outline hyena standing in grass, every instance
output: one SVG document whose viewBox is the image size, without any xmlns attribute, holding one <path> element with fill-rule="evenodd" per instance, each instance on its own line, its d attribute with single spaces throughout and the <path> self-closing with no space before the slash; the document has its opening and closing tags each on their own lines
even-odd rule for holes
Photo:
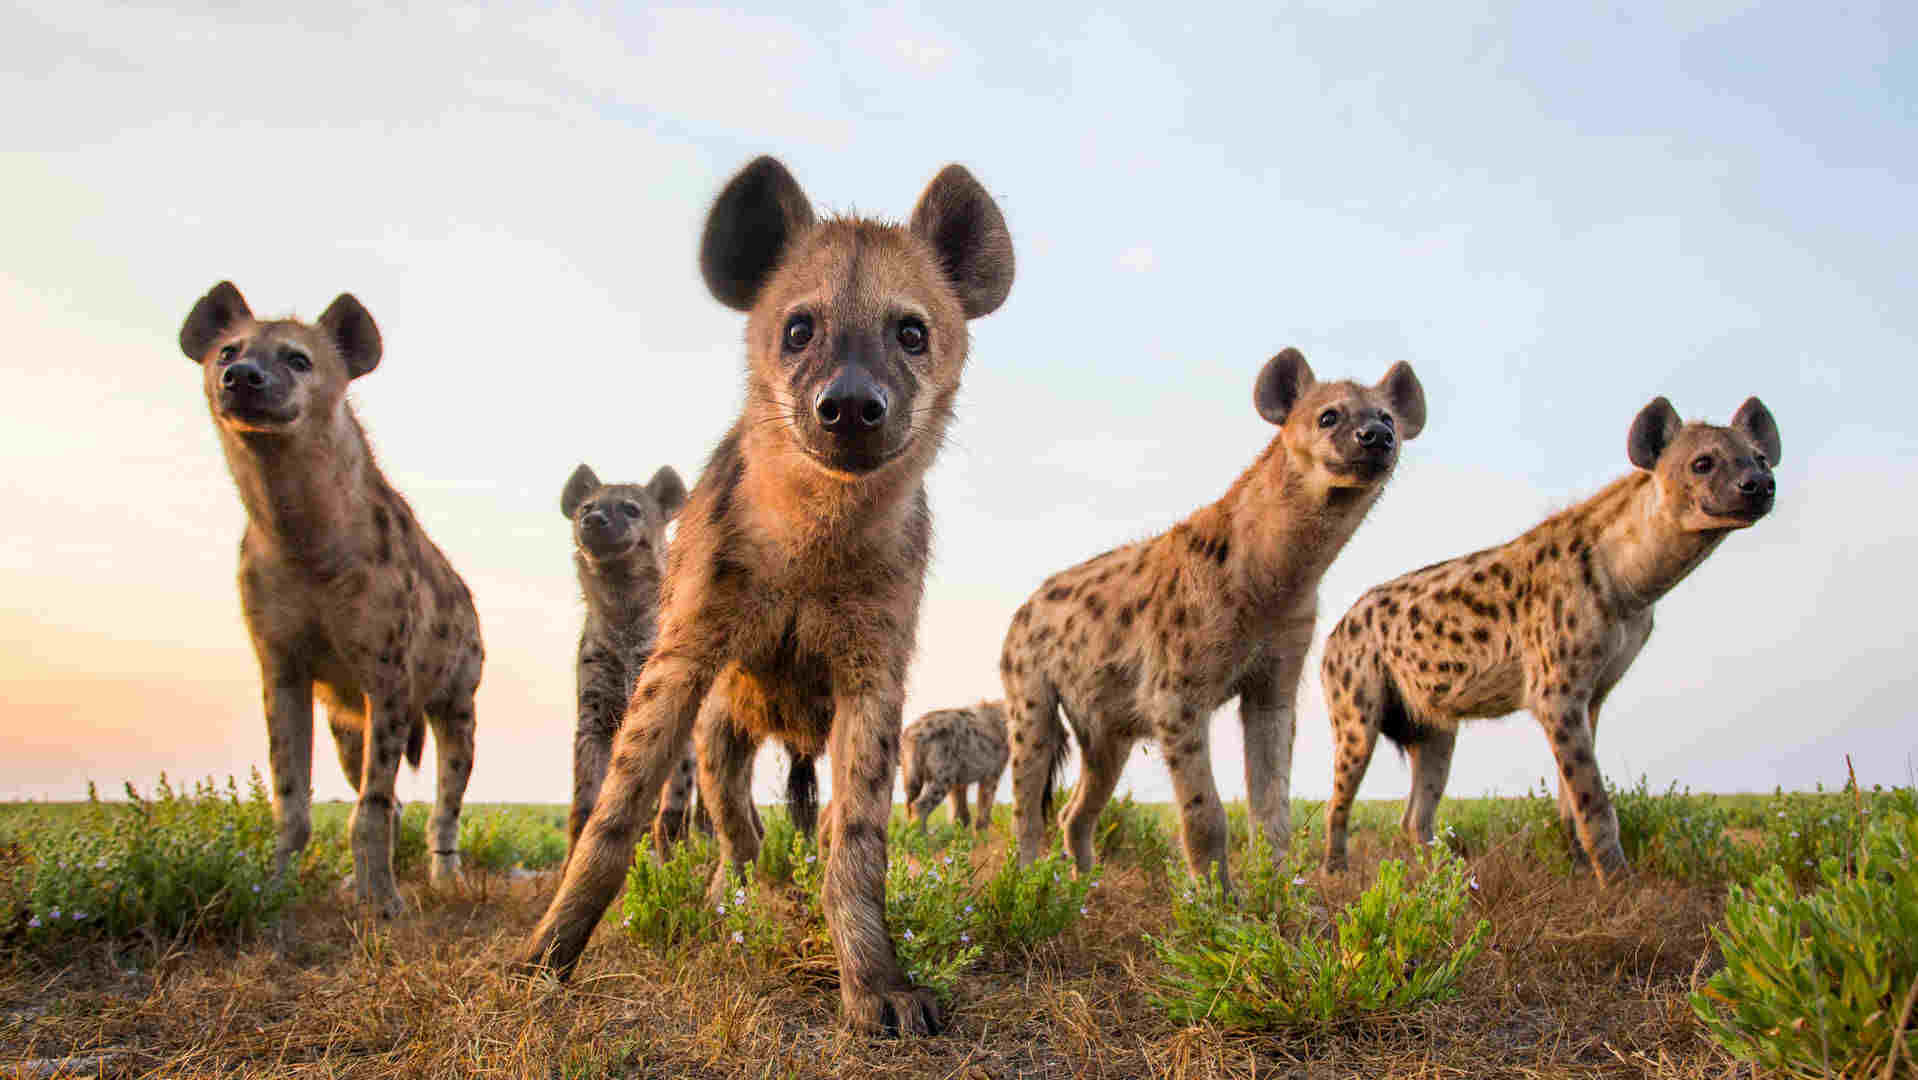
<svg viewBox="0 0 1918 1080">
<path fill-rule="evenodd" d="M 830 748 L 833 778 L 823 902 L 838 956 L 845 1018 L 856 1030 L 926 1033 L 941 1027 L 934 994 L 908 982 L 885 921 L 886 839 L 905 685 L 929 550 L 930 518 L 923 482 L 951 416 L 968 350 L 967 321 L 999 307 L 1014 277 L 1010 238 L 996 204 L 964 168 L 949 166 L 933 179 L 904 227 L 857 218 L 815 219 L 807 198 L 781 163 L 760 157 L 725 186 L 705 223 L 700 269 L 715 298 L 747 313 L 747 398 L 741 416 L 713 454 L 680 518 L 662 597 L 658 644 L 635 689 L 603 788 L 553 903 L 518 956 L 522 964 L 569 972 L 623 881 L 646 793 L 659 790 L 689 735 L 695 739 L 701 796 L 715 820 L 722 857 L 712 886 L 724 891 L 728 869 L 752 862 L 760 842 L 750 814 L 750 764 L 760 741 L 774 737 L 804 755 Z"/>
<path fill-rule="evenodd" d="M 1640 411 L 1628 432 L 1628 459 L 1638 469 L 1506 544 L 1418 570 L 1364 593 L 1329 635 L 1321 669 L 1338 755 L 1325 845 L 1328 869 L 1345 867 L 1350 807 L 1381 732 L 1408 752 L 1414 782 L 1400 823 L 1408 838 L 1429 843 L 1461 722 L 1529 709 L 1547 732 L 1559 768 L 1559 815 L 1579 863 L 1595 863 L 1602 883 L 1627 872 L 1615 815 L 1594 758 L 1594 739 L 1600 707 L 1646 643 L 1653 626 L 1652 605 L 1703 561 L 1731 531 L 1752 525 L 1772 508 L 1781 442 L 1773 417 L 1756 397 L 1745 401 L 1726 428 L 1682 420 L 1662 396 Z"/>
<path fill-rule="evenodd" d="M 1300 352 L 1288 348 L 1267 362 L 1255 383 L 1254 406 L 1280 432 L 1222 498 L 1158 537 L 1117 549 L 1050 577 L 1014 615 L 1000 662 L 1011 734 L 1015 821 L 1021 861 L 1030 863 L 1041 851 L 1054 781 L 1068 750 L 1059 714 L 1062 709 L 1081 746 L 1084 772 L 1062 817 L 1065 846 L 1083 872 L 1093 865 L 1093 830 L 1137 739 L 1157 741 L 1175 788 L 1187 866 L 1199 877 L 1215 871 L 1226 885 L 1226 818 L 1210 770 L 1208 722 L 1213 709 L 1239 698 L 1250 809 L 1275 851 L 1290 845 L 1289 783 L 1296 689 L 1316 618 L 1318 581 L 1377 499 L 1397 462 L 1399 442 L 1416 437 L 1426 421 L 1422 387 L 1409 365 L 1397 364 L 1372 388 L 1347 381 L 1318 383 Z"/>
<path fill-rule="evenodd" d="M 573 753 L 574 787 L 568 822 L 568 858 L 593 807 L 611 757 L 612 743 L 641 668 L 654 650 L 659 595 L 666 568 L 667 526 L 687 498 L 684 483 L 672 466 L 662 466 L 647 484 L 602 484 L 592 469 L 582 463 L 569 478 L 561 494 L 561 511 L 573 523 L 574 561 L 586 608 L 577 657 L 577 726 Z M 661 795 L 659 822 L 682 834 L 694 801 L 695 765 L 689 745 Z"/>
<path fill-rule="evenodd" d="M 312 325 L 289 319 L 257 321 L 234 285 L 222 281 L 196 303 L 179 333 L 180 348 L 203 368 L 204 392 L 249 520 L 240 547 L 239 583 L 243 612 L 262 671 L 278 839 L 275 868 L 281 873 L 309 838 L 314 699 L 325 701 L 342 769 L 359 794 L 350 825 L 356 897 L 389 917 L 403 910 L 391 862 L 399 810 L 394 787 L 401 756 L 417 767 L 428 724 L 435 730 L 438 796 L 427 828 L 433 882 L 457 880 L 459 815 L 473 760 L 476 696 L 483 656 L 478 620 L 469 590 L 381 473 L 347 398 L 348 383 L 377 367 L 383 349 L 374 320 L 352 295 L 340 295 Z"/>
<path fill-rule="evenodd" d="M 983 833 L 990 825 L 994 799 L 1009 757 L 1004 709 L 1002 702 L 981 702 L 972 707 L 931 711 L 905 728 L 902 740 L 902 771 L 908 819 L 916 817 L 923 827 L 930 812 L 950 793 L 954 821 L 963 826 L 975 825 Z M 978 819 L 975 824 L 967 807 L 967 785 L 977 784 Z"/>
</svg>

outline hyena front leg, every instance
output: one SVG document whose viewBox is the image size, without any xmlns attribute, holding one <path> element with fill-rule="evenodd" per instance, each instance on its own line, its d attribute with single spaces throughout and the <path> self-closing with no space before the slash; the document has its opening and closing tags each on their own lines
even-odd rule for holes
<svg viewBox="0 0 1918 1080">
<path fill-rule="evenodd" d="M 1401 818 L 1401 831 L 1417 847 L 1433 842 L 1436 810 L 1448 780 L 1457 734 L 1456 729 L 1433 729 L 1421 733 L 1421 738 L 1407 747 L 1412 776 L 1411 786 Z"/>
<path fill-rule="evenodd" d="M 1586 703 L 1566 696 L 1542 700 L 1532 708 L 1550 738 L 1562 782 L 1570 793 L 1578 838 L 1587 856 L 1595 866 L 1600 883 L 1606 886 L 1620 880 L 1630 871 L 1622 851 L 1616 815 L 1596 764 L 1593 737 L 1588 721 Z"/>
<path fill-rule="evenodd" d="M 276 876 L 285 876 L 293 859 L 309 842 L 311 830 L 311 780 L 313 741 L 313 690 L 311 680 L 291 674 L 279 674 L 270 668 L 264 672 L 264 704 L 269 732 L 269 765 L 272 776 L 272 803 L 278 832 L 274 862 Z"/>
<path fill-rule="evenodd" d="M 840 964 L 842 1004 L 849 1027 L 864 1034 L 936 1034 L 943 1022 L 935 994 L 910 982 L 898 960 L 884 915 L 888 825 L 904 695 L 869 691 L 835 696 L 835 717 L 829 745 L 833 771 L 833 798 L 829 824 L 833 834 L 822 899 Z"/>
<path fill-rule="evenodd" d="M 713 678 L 711 664 L 661 651 L 656 653 L 641 673 L 625 722 L 617 734 L 607 778 L 565 870 L 559 890 L 544 916 L 517 956 L 519 968 L 552 967 L 563 977 L 570 974 L 597 924 L 619 890 L 633 858 L 642 807 L 650 807 L 649 791 L 656 796 L 689 737 L 700 703 Z"/>
<path fill-rule="evenodd" d="M 428 715 L 433 727 L 436 753 L 436 799 L 428 824 L 428 838 L 431 854 L 429 881 L 436 885 L 447 886 L 458 884 L 461 862 L 458 846 L 459 825 L 465 793 L 473 767 L 476 738 L 475 686 L 466 688 L 448 702 L 433 709 Z"/>
<path fill-rule="evenodd" d="M 601 655 L 585 657 L 580 664 L 583 685 L 579 687 L 573 765 L 573 793 L 568 818 L 566 864 L 570 862 L 580 835 L 596 801 L 611 759 L 612 744 L 630 697 L 631 687 L 620 665 Z"/>
<path fill-rule="evenodd" d="M 972 824 L 970 809 L 967 802 L 968 793 L 965 784 L 962 783 L 954 786 L 950 793 L 951 810 L 955 825 L 962 828 L 969 828 Z"/>
<path fill-rule="evenodd" d="M 753 814 L 751 799 L 751 769 L 758 742 L 741 730 L 736 720 L 734 702 L 724 682 L 708 694 L 695 722 L 694 745 L 700 796 L 713 817 L 720 857 L 709 888 L 709 898 L 719 904 L 731 889 L 730 875 L 743 872 L 757 860 L 763 836 Z M 665 858 L 667 841 L 655 830 L 661 858 Z"/>
<path fill-rule="evenodd" d="M 350 820 L 350 834 L 354 860 L 356 901 L 373 907 L 382 917 L 395 917 L 404 912 L 391 860 L 397 827 L 396 778 L 410 732 L 418 716 L 404 695 L 395 689 L 368 696 L 363 771 L 358 800 Z"/>
<path fill-rule="evenodd" d="M 1239 705 L 1247 781 L 1248 805 L 1252 822 L 1261 830 L 1275 857 L 1285 855 L 1291 840 L 1290 777 L 1296 732 L 1295 700 L 1304 651 L 1302 646 L 1296 655 L 1246 679 L 1239 688 Z"/>
<path fill-rule="evenodd" d="M 996 794 L 1004 769 L 1003 764 L 1000 769 L 979 782 L 977 790 L 975 828 L 981 834 L 987 832 L 991 826 Z"/>
<path fill-rule="evenodd" d="M 1210 767 L 1207 715 L 1203 710 L 1170 703 L 1159 710 L 1153 725 L 1171 779 L 1180 817 L 1180 836 L 1188 868 L 1195 878 L 1203 880 L 1215 873 L 1222 889 L 1230 894 L 1230 883 L 1226 857 L 1228 836 L 1226 815 Z"/>
<path fill-rule="evenodd" d="M 1577 827 L 1577 799 L 1571 783 L 1560 769 L 1557 802 L 1560 823 L 1574 871 L 1584 872 L 1592 870 L 1591 860 L 1580 840 Z M 1595 753 L 1596 726 L 1598 721 L 1600 702 L 1595 700 L 1588 710 L 1587 725 L 1590 729 Z"/>
</svg>

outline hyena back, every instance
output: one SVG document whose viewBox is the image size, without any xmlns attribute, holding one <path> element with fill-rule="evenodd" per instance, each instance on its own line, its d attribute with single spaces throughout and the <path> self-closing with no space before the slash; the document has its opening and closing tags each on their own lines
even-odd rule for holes
<svg viewBox="0 0 1918 1080">
<path fill-rule="evenodd" d="M 586 609 L 577 656 L 577 720 L 573 759 L 573 797 L 568 819 L 568 859 L 597 797 L 611 757 L 612 743 L 638 675 L 654 648 L 659 594 L 666 568 L 667 526 L 687 498 L 684 483 L 672 466 L 662 466 L 646 484 L 603 484 L 593 470 L 583 463 L 573 472 L 562 491 L 561 510 L 573 524 L 575 565 Z M 694 762 L 689 744 L 660 797 L 657 827 L 682 834 L 693 806 Z"/>
<path fill-rule="evenodd" d="M 982 702 L 971 707 L 931 711 L 905 728 L 902 739 L 902 773 L 908 818 L 916 817 L 922 826 L 930 812 L 950 793 L 954 818 L 961 826 L 974 825 L 983 833 L 990 825 L 993 803 L 1009 757 L 1004 709 L 1002 702 Z M 978 820 L 974 823 L 967 805 L 967 785 L 977 784 Z"/>
<path fill-rule="evenodd" d="M 1296 689 L 1316 617 L 1318 582 L 1378 496 L 1397 462 L 1399 441 L 1416 437 L 1426 421 L 1422 388 L 1408 364 L 1396 364 L 1375 387 L 1344 381 L 1319 383 L 1297 349 L 1286 349 L 1266 363 L 1255 384 L 1254 406 L 1279 432 L 1224 496 L 1158 537 L 1117 549 L 1048 578 L 1014 615 L 1000 661 L 1010 727 L 1015 819 L 1021 861 L 1031 862 L 1042 849 L 1052 787 L 1068 750 L 1059 712 L 1070 721 L 1082 750 L 1083 774 L 1062 817 L 1065 846 L 1082 872 L 1091 869 L 1093 830 L 1136 740 L 1156 740 L 1172 777 L 1187 865 L 1196 876 L 1216 872 L 1226 885 L 1226 819 L 1210 769 L 1208 724 L 1212 711 L 1235 696 L 1240 702 L 1249 798 L 1254 818 L 1277 851 L 1289 846 L 1289 781 Z"/>
<path fill-rule="evenodd" d="M 1355 603 L 1328 637 L 1321 670 L 1338 755 L 1325 845 L 1328 869 L 1344 868 L 1350 807 L 1381 732 L 1409 754 L 1413 781 L 1400 826 L 1415 842 L 1430 842 L 1460 723 L 1528 708 L 1544 727 L 1558 762 L 1560 816 L 1579 862 L 1593 862 L 1603 883 L 1626 872 L 1616 818 L 1596 765 L 1594 743 L 1599 709 L 1652 633 L 1652 605 L 1703 561 L 1731 531 L 1750 526 L 1771 510 L 1775 490 L 1771 470 L 1781 453 L 1776 423 L 1758 398 L 1747 399 L 1728 427 L 1683 422 L 1662 396 L 1638 413 L 1628 436 L 1628 458 L 1638 469 L 1504 545 L 1423 568 L 1370 590 Z"/>
<path fill-rule="evenodd" d="M 469 591 L 378 468 L 346 395 L 348 382 L 375 369 L 383 352 L 377 325 L 354 297 L 341 294 L 313 325 L 290 319 L 257 320 L 233 284 L 222 281 L 195 304 L 179 334 L 180 349 L 202 367 L 204 393 L 248 519 L 240 550 L 239 581 L 243 613 L 262 671 L 278 839 L 275 868 L 281 873 L 309 838 L 314 699 L 325 701 L 342 768 L 359 795 L 350 826 L 356 897 L 389 917 L 403 910 L 391 864 L 398 813 L 395 785 L 401 756 L 418 765 L 427 725 L 433 728 L 437 750 L 437 795 L 427 834 L 435 883 L 457 879 L 459 813 L 473 761 L 475 698 L 483 657 L 478 619 Z"/>
<path fill-rule="evenodd" d="M 908 982 L 884 921 L 886 837 L 905 685 L 929 550 L 930 522 L 923 481 L 949 421 L 968 349 L 967 321 L 997 309 L 1010 287 L 1014 267 L 1009 235 L 993 200 L 963 168 L 950 165 L 930 183 L 906 227 L 847 217 L 817 222 L 802 190 L 778 161 L 761 157 L 728 182 L 706 220 L 701 271 L 715 298 L 747 313 L 747 398 L 740 418 L 717 447 L 682 513 L 662 595 L 658 643 L 635 688 L 605 783 L 554 901 L 519 956 L 522 965 L 572 969 L 630 863 L 643 793 L 659 789 L 689 733 L 695 739 L 701 794 L 715 820 L 722 857 L 713 885 L 724 889 L 726 868 L 752 862 L 759 840 L 750 815 L 749 767 L 756 746 L 772 737 L 807 755 L 830 750 L 834 775 L 823 902 L 841 966 L 841 994 L 847 1020 L 856 1030 L 925 1033 L 941 1025 L 935 996 Z"/>
</svg>

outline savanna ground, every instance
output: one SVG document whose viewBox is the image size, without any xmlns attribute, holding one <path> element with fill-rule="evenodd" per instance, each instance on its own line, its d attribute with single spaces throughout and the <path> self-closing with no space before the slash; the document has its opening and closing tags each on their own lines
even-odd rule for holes
<svg viewBox="0 0 1918 1080">
<path fill-rule="evenodd" d="M 1490 928 L 1448 999 L 1414 1008 L 1258 1033 L 1173 1021 L 1155 1000 L 1166 969 L 1147 938 L 1170 933 L 1174 892 L 1188 889 L 1166 807 L 1118 800 L 1102 823 L 1102 877 L 1077 920 L 1051 939 L 987 951 L 955 980 L 948 1031 L 928 1040 L 865 1039 L 842 1032 L 830 949 L 796 917 L 785 921 L 794 942 L 753 950 L 717 930 L 669 947 L 642 942 L 623 929 L 616 903 L 570 983 L 505 974 L 505 962 L 552 897 L 564 807 L 469 806 L 462 843 L 470 864 L 466 889 L 436 892 L 423 882 L 419 807 L 409 807 L 399 860 L 412 912 L 393 923 L 366 919 L 339 895 L 345 806 L 318 806 L 315 842 L 289 906 L 250 930 L 221 934 L 190 924 L 170 933 L 76 934 L 50 944 L 17 881 L 90 811 L 84 804 L 0 805 L 0 881 L 15 873 L 0 936 L 0 1075 L 201 1076 L 598 1076 L 1265 1077 L 1759 1076 L 1717 1048 L 1695 1018 L 1688 998 L 1722 962 L 1709 929 L 1723 914 L 1728 885 L 1763 864 L 1810 860 L 1852 799 L 1831 794 L 1714 797 L 1644 791 L 1620 792 L 1621 820 L 1637 873 L 1609 891 L 1570 868 L 1547 797 L 1447 800 L 1439 824 L 1470 879 L 1465 923 L 1482 918 Z M 1306 897 L 1329 911 L 1358 897 L 1385 859 L 1411 854 L 1396 832 L 1397 803 L 1362 802 L 1355 818 L 1351 872 L 1334 878 L 1300 867 Z M 1318 803 L 1296 803 L 1294 849 L 1316 854 L 1322 839 Z M 970 854 L 981 868 L 1000 865 L 1010 808 L 998 806 L 994 830 Z M 950 834 L 939 811 L 931 835 L 894 857 L 934 862 Z M 1243 807 L 1232 808 L 1235 867 L 1245 856 Z"/>
</svg>

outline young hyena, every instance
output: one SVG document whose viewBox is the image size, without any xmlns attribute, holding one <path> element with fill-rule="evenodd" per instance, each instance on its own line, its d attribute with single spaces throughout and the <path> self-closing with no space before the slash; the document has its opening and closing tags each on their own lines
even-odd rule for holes
<svg viewBox="0 0 1918 1080">
<path fill-rule="evenodd" d="M 841 993 L 847 1021 L 861 1031 L 930 1032 L 941 1026 L 935 996 L 907 981 L 885 922 L 886 837 L 907 667 L 914 641 L 931 529 L 923 479 L 945 434 L 968 350 L 967 320 L 996 310 L 1010 289 L 1014 265 L 1009 235 L 996 204 L 965 169 L 951 165 L 934 177 L 905 227 L 856 218 L 816 220 L 806 197 L 781 163 L 761 157 L 728 182 L 704 225 L 700 269 L 719 300 L 747 313 L 747 396 L 741 416 L 715 451 L 682 513 L 662 595 L 658 643 L 636 686 L 603 788 L 553 903 L 519 956 L 522 965 L 572 969 L 630 863 L 643 794 L 659 789 L 689 734 L 695 739 L 701 796 L 715 820 L 722 857 L 713 885 L 725 889 L 727 868 L 752 862 L 760 839 L 750 820 L 749 770 L 755 748 L 769 736 L 808 756 L 830 748 L 834 796 L 825 826 L 831 844 L 822 897 L 841 965 Z"/>
<path fill-rule="evenodd" d="M 1397 364 L 1372 388 L 1347 381 L 1318 383 L 1300 352 L 1288 348 L 1267 362 L 1254 385 L 1257 412 L 1280 431 L 1224 496 L 1158 537 L 1117 549 L 1048 578 L 1014 615 L 1000 663 L 1011 731 L 1015 821 L 1021 861 L 1031 862 L 1041 851 L 1053 784 L 1068 750 L 1059 711 L 1070 721 L 1082 750 L 1084 773 L 1062 818 L 1066 847 L 1082 872 L 1091 868 L 1093 828 L 1137 739 L 1152 738 L 1161 747 L 1178 802 L 1183 850 L 1195 876 L 1216 871 L 1226 883 L 1226 820 L 1209 765 L 1208 724 L 1211 712 L 1233 697 L 1239 698 L 1252 815 L 1278 851 L 1289 845 L 1289 779 L 1296 687 L 1314 626 L 1318 582 L 1379 495 L 1397 461 L 1399 441 L 1416 437 L 1426 421 L 1422 387 L 1409 365 Z"/>
<path fill-rule="evenodd" d="M 1603 883 L 1627 871 L 1614 814 L 1593 756 L 1599 708 L 1645 644 L 1653 626 L 1652 605 L 1709 555 L 1731 531 L 1752 525 L 1771 509 L 1780 443 L 1774 419 L 1757 398 L 1746 400 L 1727 427 L 1683 422 L 1662 396 L 1639 412 L 1628 433 L 1628 457 L 1637 470 L 1506 544 L 1415 571 L 1364 593 L 1328 637 L 1321 668 L 1338 757 L 1326 839 L 1327 868 L 1345 867 L 1349 810 L 1381 732 L 1410 754 L 1413 783 L 1400 825 L 1411 839 L 1429 843 L 1460 722 L 1529 709 L 1547 731 L 1559 767 L 1559 813 L 1579 862 L 1594 861 Z"/>
<path fill-rule="evenodd" d="M 592 469 L 582 463 L 569 478 L 561 494 L 561 511 L 573 523 L 575 565 L 586 608 L 577 658 L 577 724 L 573 756 L 574 788 L 568 824 L 568 858 L 596 799 L 611 756 L 611 746 L 640 670 L 654 649 L 659 593 L 666 569 L 667 525 L 687 499 L 684 483 L 672 466 L 662 466 L 647 484 L 602 484 Z M 694 762 L 689 747 L 666 785 L 660 805 L 660 823 L 682 833 L 693 802 Z"/>
<path fill-rule="evenodd" d="M 432 880 L 450 883 L 458 874 L 458 817 L 473 762 L 475 700 L 483 656 L 478 620 L 469 590 L 381 473 L 347 399 L 348 382 L 375 369 L 381 358 L 381 334 L 355 297 L 341 294 L 312 325 L 289 319 L 258 321 L 234 285 L 222 281 L 196 303 L 179 333 L 180 348 L 203 368 L 203 389 L 249 520 L 240 547 L 239 585 L 244 615 L 262 670 L 278 836 L 275 865 L 280 872 L 309 839 L 314 698 L 325 702 L 342 769 L 359 794 L 350 826 L 356 896 L 389 917 L 403 910 L 391 864 L 397 819 L 396 776 L 402 754 L 417 767 L 427 724 L 433 727 L 437 749 L 437 799 L 428 827 Z"/>
<path fill-rule="evenodd" d="M 1005 711 L 1002 702 L 981 702 L 972 707 L 931 711 L 904 729 L 902 741 L 902 767 L 908 818 L 916 817 L 922 826 L 930 812 L 950 793 L 954 819 L 961 825 L 974 825 L 966 800 L 966 786 L 977 783 L 978 830 L 984 832 L 990 825 L 993 803 L 1008 757 Z"/>
</svg>

